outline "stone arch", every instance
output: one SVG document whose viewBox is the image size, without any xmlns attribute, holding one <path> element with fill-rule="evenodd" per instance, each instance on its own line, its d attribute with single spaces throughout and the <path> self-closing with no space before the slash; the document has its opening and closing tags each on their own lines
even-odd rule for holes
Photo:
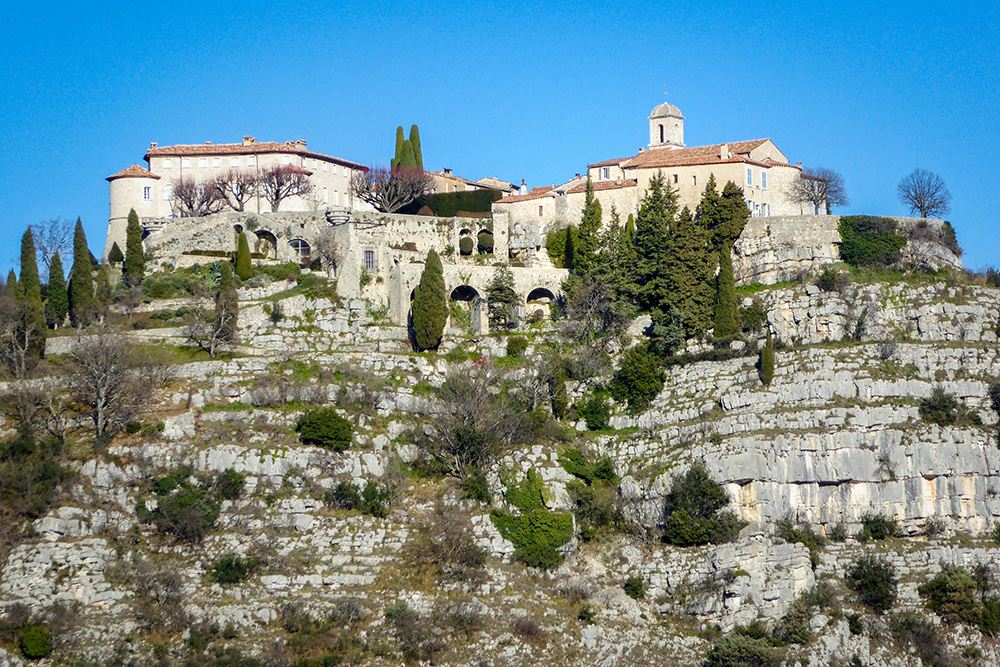
<svg viewBox="0 0 1000 667">
<path fill-rule="evenodd" d="M 309 243 L 303 239 L 299 238 L 296 238 L 289 241 L 289 245 L 295 258 L 302 267 L 308 267 L 311 262 L 311 247 Z"/>
<path fill-rule="evenodd" d="M 473 301 L 482 298 L 478 290 L 470 285 L 459 285 L 453 289 L 450 295 L 450 299 L 456 301 Z"/>
<path fill-rule="evenodd" d="M 237 236 L 244 231 L 243 225 L 241 224 L 237 223 L 233 225 L 234 231 Z"/>
<path fill-rule="evenodd" d="M 541 302 L 546 302 L 550 303 L 555 300 L 556 296 L 551 290 L 545 287 L 539 287 L 531 290 L 526 297 L 526 304 L 534 301 Z"/>
<path fill-rule="evenodd" d="M 261 253 L 266 259 L 277 259 L 277 238 L 274 233 L 268 230 L 258 230 L 254 232 L 257 238 L 255 245 L 255 252 Z"/>
</svg>

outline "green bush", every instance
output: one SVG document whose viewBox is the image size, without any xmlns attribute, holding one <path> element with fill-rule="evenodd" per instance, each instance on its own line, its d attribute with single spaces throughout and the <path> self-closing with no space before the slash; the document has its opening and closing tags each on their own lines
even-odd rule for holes
<svg viewBox="0 0 1000 667">
<path fill-rule="evenodd" d="M 492 503 L 492 496 L 485 473 L 481 469 L 476 469 L 461 480 L 460 485 L 463 491 L 463 498 L 478 501 L 487 504 Z"/>
<path fill-rule="evenodd" d="M 940 387 L 935 387 L 930 397 L 920 400 L 918 407 L 919 415 L 924 421 L 941 426 L 962 425 L 981 425 L 982 421 L 977 413 L 968 409 L 954 397 L 948 394 Z"/>
<path fill-rule="evenodd" d="M 472 256 L 476 243 L 472 236 L 465 236 L 460 238 L 459 243 L 459 247 L 460 255 L 465 256 Z"/>
<path fill-rule="evenodd" d="M 581 405 L 577 409 L 578 415 L 585 420 L 588 430 L 594 431 L 601 430 L 607 427 L 611 416 L 611 409 L 606 397 L 600 394 L 596 394 L 591 396 Z"/>
<path fill-rule="evenodd" d="M 506 495 L 507 501 L 521 512 L 517 515 L 498 509 L 491 511 L 491 521 L 504 538 L 512 542 L 515 547 L 514 557 L 530 567 L 548 570 L 557 567 L 563 558 L 557 550 L 571 540 L 573 535 L 573 520 L 568 513 L 553 513 L 545 507 L 543 495 L 543 482 L 534 470 L 529 470 L 521 486 L 508 485 Z"/>
<path fill-rule="evenodd" d="M 980 622 L 982 614 L 982 606 L 978 597 L 978 585 L 970 573 L 963 567 L 942 563 L 942 569 L 934 578 L 918 587 L 918 592 L 926 601 L 927 607 L 939 615 L 945 623 L 950 624 L 958 622 L 969 624 L 976 624 Z"/>
<path fill-rule="evenodd" d="M 734 633 L 717 639 L 706 657 L 702 667 L 771 667 L 776 664 L 773 647 L 768 639 L 751 637 L 745 634 Z"/>
<path fill-rule="evenodd" d="M 285 281 L 290 282 L 297 279 L 301 273 L 301 266 L 297 263 L 292 262 L 274 265 L 267 265 L 256 268 L 255 273 L 268 276 L 275 281 Z"/>
<path fill-rule="evenodd" d="M 343 481 L 325 494 L 324 500 L 328 505 L 342 509 L 359 511 L 365 514 L 379 518 L 384 518 L 388 516 L 392 501 L 395 494 L 391 487 L 383 486 L 369 480 L 363 489 L 351 482 Z"/>
<path fill-rule="evenodd" d="M 869 540 L 882 540 L 894 537 L 901 537 L 901 532 L 897 521 L 883 513 L 874 513 L 868 512 L 861 517 L 862 529 L 857 535 L 857 539 L 863 543 Z"/>
<path fill-rule="evenodd" d="M 878 268 L 885 268 L 900 262 L 901 251 L 907 240 L 906 236 L 898 230 L 896 223 L 888 218 L 872 216 L 842 216 L 838 226 L 841 238 L 840 255 L 843 261 L 855 267 Z"/>
<path fill-rule="evenodd" d="M 739 316 L 741 327 L 744 332 L 750 333 L 759 331 L 764 328 L 767 323 L 767 312 L 762 303 L 758 300 L 754 300 L 749 307 L 740 306 Z"/>
<path fill-rule="evenodd" d="M 338 414 L 335 408 L 330 407 L 306 411 L 297 420 L 295 430 L 299 433 L 301 444 L 316 446 L 337 451 L 343 451 L 351 446 L 353 434 L 353 426 L 349 421 Z"/>
<path fill-rule="evenodd" d="M 606 456 L 595 463 L 590 463 L 587 457 L 581 450 L 574 448 L 568 448 L 559 455 L 560 466 L 567 472 L 583 481 L 590 487 L 596 480 L 605 482 L 612 485 L 617 485 L 618 479 L 614 469 L 614 464 L 610 457 Z"/>
<path fill-rule="evenodd" d="M 186 480 L 176 486 L 154 483 L 157 505 L 154 510 L 146 510 L 145 505 L 140 503 L 139 510 L 141 520 L 154 523 L 159 531 L 172 535 L 182 542 L 193 543 L 200 542 L 207 530 L 214 526 L 220 510 L 219 504 L 205 488 L 191 484 Z"/>
<path fill-rule="evenodd" d="M 47 627 L 40 625 L 33 625 L 25 628 L 21 635 L 20 642 L 20 648 L 24 656 L 29 659 L 37 659 L 46 657 L 52 652 L 52 644 L 50 632 Z"/>
<path fill-rule="evenodd" d="M 894 565 L 887 560 L 871 555 L 862 555 L 848 566 L 846 570 L 845 582 L 849 589 L 855 592 L 860 602 L 879 615 L 892 608 L 896 600 L 898 580 Z"/>
<path fill-rule="evenodd" d="M 638 600 L 645 598 L 646 588 L 642 577 L 638 576 L 630 576 L 624 581 L 623 588 L 626 594 L 633 599 Z"/>
<path fill-rule="evenodd" d="M 228 585 L 240 583 L 250 577 L 256 570 L 259 564 L 257 558 L 243 558 L 233 553 L 229 553 L 216 560 L 212 565 L 209 576 L 210 580 L 219 584 Z"/>
<path fill-rule="evenodd" d="M 546 234 L 545 241 L 547 253 L 555 266 L 563 268 L 572 268 L 566 266 L 567 236 L 570 240 L 571 247 L 576 245 L 578 240 L 578 228 L 570 225 L 568 233 L 566 228 L 553 229 Z"/>
<path fill-rule="evenodd" d="M 480 254 L 492 254 L 494 249 L 494 239 L 493 234 L 487 231 L 481 231 L 477 237 L 477 249 Z"/>
<path fill-rule="evenodd" d="M 768 332 L 765 345 L 760 352 L 758 362 L 758 369 L 760 380 L 764 386 L 769 386 L 773 380 L 775 365 L 775 353 L 772 335 Z"/>
<path fill-rule="evenodd" d="M 243 492 L 245 485 L 245 476 L 237 472 L 230 467 L 216 477 L 214 485 L 214 490 L 215 494 L 219 499 L 228 500 L 236 500 L 240 498 Z"/>
<path fill-rule="evenodd" d="M 611 382 L 609 388 L 614 399 L 620 403 L 628 403 L 629 413 L 636 414 L 645 410 L 661 391 L 664 383 L 664 375 L 659 366 L 657 357 L 651 353 L 646 346 L 636 346 L 626 352 L 619 368 Z"/>
<path fill-rule="evenodd" d="M 510 336 L 507 340 L 507 347 L 506 352 L 507 356 L 518 358 L 522 356 L 529 346 L 528 340 L 522 336 Z"/>
<path fill-rule="evenodd" d="M 722 486 L 711 479 L 702 462 L 695 462 L 685 475 L 675 478 L 665 500 L 665 524 L 664 541 L 679 546 L 693 546 L 711 543 L 716 544 L 732 541 L 745 524 L 732 513 L 722 509 L 731 502 L 728 493 Z"/>
</svg>

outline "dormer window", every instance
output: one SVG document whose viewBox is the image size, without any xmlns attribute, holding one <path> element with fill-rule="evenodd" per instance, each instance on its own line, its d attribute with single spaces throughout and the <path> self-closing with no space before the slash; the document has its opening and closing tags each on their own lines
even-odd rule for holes
<svg viewBox="0 0 1000 667">
<path fill-rule="evenodd" d="M 601 168 L 601 179 L 604 180 L 609 180 L 610 176 L 610 171 L 609 167 L 605 167 Z"/>
</svg>

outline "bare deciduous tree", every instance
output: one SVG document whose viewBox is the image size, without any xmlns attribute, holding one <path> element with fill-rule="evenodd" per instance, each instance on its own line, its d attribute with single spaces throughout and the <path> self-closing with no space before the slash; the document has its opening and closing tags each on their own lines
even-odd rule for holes
<svg viewBox="0 0 1000 667">
<path fill-rule="evenodd" d="M 321 261 L 322 267 L 327 273 L 328 277 L 335 275 L 343 258 L 343 250 L 338 240 L 336 231 L 331 227 L 325 227 L 318 235 L 313 247 Z"/>
<path fill-rule="evenodd" d="M 916 169 L 901 180 L 897 188 L 897 192 L 901 202 L 907 205 L 912 213 L 919 213 L 921 218 L 940 217 L 949 214 L 951 196 L 942 178 L 936 174 L 920 168 Z"/>
<path fill-rule="evenodd" d="M 44 338 L 45 332 L 34 325 L 34 313 L 29 302 L 15 297 L 7 286 L 0 288 L 0 358 L 17 381 L 25 379 L 38 362 L 37 348 L 39 344 L 39 336 Z"/>
<path fill-rule="evenodd" d="M 595 277 L 586 277 L 572 282 L 566 297 L 567 318 L 563 326 L 563 333 L 572 340 L 586 344 L 606 352 L 620 340 L 629 318 L 623 304 L 615 301 L 605 283 Z"/>
<path fill-rule="evenodd" d="M 397 169 L 392 171 L 378 166 L 373 166 L 364 171 L 356 171 L 352 177 L 351 186 L 354 195 L 375 207 L 378 211 L 392 213 L 430 191 L 433 183 L 431 177 L 421 169 Z"/>
<path fill-rule="evenodd" d="M 73 223 L 68 220 L 57 218 L 37 223 L 30 226 L 38 255 L 45 268 L 43 279 L 47 281 L 52 259 L 59 252 L 63 258 L 70 256 L 72 248 Z"/>
<path fill-rule="evenodd" d="M 131 347 L 124 337 L 104 327 L 89 335 L 80 334 L 70 354 L 72 369 L 70 380 L 78 401 L 85 406 L 94 424 L 96 437 L 114 434 L 140 413 L 151 395 L 153 387 L 138 369 L 138 364 Z"/>
<path fill-rule="evenodd" d="M 185 329 L 189 341 L 209 352 L 210 358 L 215 358 L 220 346 L 238 342 L 238 319 L 239 313 L 238 298 L 231 270 L 228 264 L 223 264 L 218 290 L 214 297 L 214 311 L 210 316 L 205 310 L 203 305 L 199 305 L 195 312 L 195 321 Z M 199 300 L 199 304 L 203 304 L 203 300 Z"/>
<path fill-rule="evenodd" d="M 258 184 L 256 175 L 251 171 L 232 169 L 227 172 L 217 176 L 213 182 L 215 189 L 226 205 L 233 210 L 241 212 L 245 210 L 245 205 L 257 194 Z"/>
<path fill-rule="evenodd" d="M 295 165 L 278 165 L 265 169 L 261 172 L 259 184 L 260 192 L 269 203 L 273 212 L 279 211 L 280 202 L 289 197 L 295 196 L 306 197 L 310 192 L 310 185 L 309 178 L 310 172 Z"/>
<path fill-rule="evenodd" d="M 193 178 L 183 177 L 172 183 L 172 193 L 171 206 L 174 213 L 181 217 L 202 217 L 220 212 L 225 205 L 225 201 L 221 196 L 213 183 L 197 183 Z"/>
<path fill-rule="evenodd" d="M 828 214 L 833 206 L 845 206 L 849 204 L 843 177 L 835 171 L 821 167 L 813 170 L 803 170 L 800 178 L 792 184 L 789 194 L 789 198 L 796 203 L 807 203 L 812 205 L 814 209 L 814 214 L 819 215 L 822 206 Z"/>
</svg>

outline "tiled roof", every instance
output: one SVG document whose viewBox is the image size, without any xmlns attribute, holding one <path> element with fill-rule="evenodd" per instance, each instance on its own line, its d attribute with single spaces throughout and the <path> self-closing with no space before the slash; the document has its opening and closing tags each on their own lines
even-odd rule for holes
<svg viewBox="0 0 1000 667">
<path fill-rule="evenodd" d="M 152 157 L 244 155 L 270 154 L 274 153 L 299 155 L 303 157 L 312 158 L 335 163 L 357 169 L 367 169 L 363 165 L 339 158 L 310 151 L 293 143 L 267 142 L 256 142 L 248 144 L 239 143 L 229 144 L 212 144 L 176 145 L 150 148 L 144 157 L 147 161 Z"/>
<path fill-rule="evenodd" d="M 632 158 L 617 158 L 615 159 L 610 159 L 588 165 L 588 168 L 594 168 L 608 166 L 616 166 Z"/>
<path fill-rule="evenodd" d="M 111 181 L 122 178 L 147 178 L 160 179 L 161 177 L 136 164 L 133 164 L 127 168 L 106 178 L 107 181 Z"/>
<path fill-rule="evenodd" d="M 638 184 L 636 179 L 629 179 L 622 181 L 598 181 L 592 183 L 594 191 L 598 191 L 617 189 L 630 187 L 634 187 Z M 567 195 L 586 191 L 586 182 L 576 186 L 567 191 Z"/>
<path fill-rule="evenodd" d="M 555 192 L 554 187 L 540 187 L 532 188 L 526 195 L 513 195 L 504 197 L 494 202 L 502 204 L 514 203 L 555 196 Z"/>
<path fill-rule="evenodd" d="M 655 148 L 644 151 L 622 163 L 622 168 L 648 168 L 731 162 L 744 162 L 749 161 L 748 154 L 754 149 L 765 143 L 768 139 L 757 140 L 683 148 L 673 148 L 667 147 Z M 719 154 L 721 149 L 725 145 L 732 156 L 722 160 Z"/>
</svg>

